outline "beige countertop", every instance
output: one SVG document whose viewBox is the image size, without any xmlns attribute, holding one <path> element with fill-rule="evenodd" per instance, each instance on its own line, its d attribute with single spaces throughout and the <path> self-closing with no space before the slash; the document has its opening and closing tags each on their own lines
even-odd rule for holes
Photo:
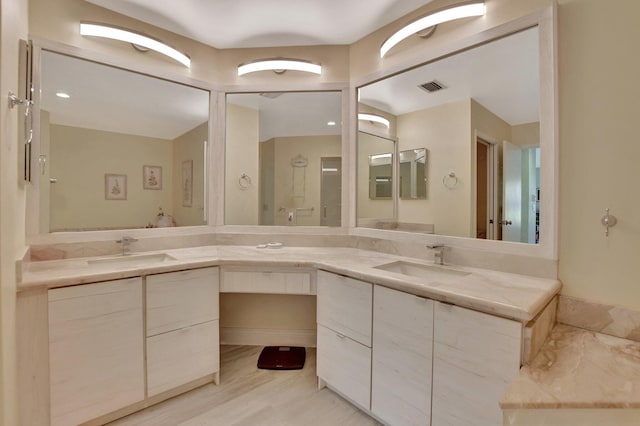
<svg viewBox="0 0 640 426">
<path fill-rule="evenodd" d="M 560 281 L 482 269 L 451 265 L 444 268 L 467 272 L 468 275 L 447 277 L 446 279 L 418 277 L 380 270 L 373 267 L 400 260 L 425 265 L 433 265 L 433 262 L 360 249 L 336 247 L 285 247 L 277 249 L 261 248 L 250 246 L 204 246 L 151 252 L 135 253 L 131 256 L 164 253 L 172 257 L 162 261 L 144 263 L 126 262 L 88 263 L 102 258 L 82 258 L 22 263 L 22 279 L 18 286 L 18 292 L 41 288 L 52 288 L 209 266 L 276 266 L 317 268 L 429 298 L 524 322 L 531 320 L 561 288 Z"/>
<path fill-rule="evenodd" d="M 522 368 L 519 376 L 509 387 L 500 404 L 503 409 L 609 408 L 640 408 L 640 343 L 603 334 L 558 324 L 552 331 L 549 338 L 531 364 Z"/>
</svg>

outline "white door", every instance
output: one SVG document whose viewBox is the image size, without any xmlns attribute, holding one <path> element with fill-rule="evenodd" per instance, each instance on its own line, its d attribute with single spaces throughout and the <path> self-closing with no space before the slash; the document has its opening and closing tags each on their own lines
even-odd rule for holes
<svg viewBox="0 0 640 426">
<path fill-rule="evenodd" d="M 521 242 L 521 218 L 522 196 L 522 155 L 521 148 L 507 141 L 503 141 L 503 210 L 502 217 L 499 223 L 502 225 L 502 240 L 506 241 Z"/>
</svg>

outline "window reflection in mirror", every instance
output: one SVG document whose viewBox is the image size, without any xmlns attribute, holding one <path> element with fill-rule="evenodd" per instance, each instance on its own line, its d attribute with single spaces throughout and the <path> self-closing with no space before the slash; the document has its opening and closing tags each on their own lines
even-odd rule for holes
<svg viewBox="0 0 640 426">
<path fill-rule="evenodd" d="M 41 54 L 40 157 L 40 232 L 96 230 L 205 225 L 205 146 L 208 139 L 209 95 L 208 91 L 89 61 L 46 51 Z"/>
<path fill-rule="evenodd" d="M 232 225 L 321 226 L 340 226 L 341 220 L 342 141 L 341 110 L 341 92 L 268 92 L 264 93 L 240 93 L 227 95 L 226 122 L 225 199 L 225 224 Z"/>
<path fill-rule="evenodd" d="M 400 187 L 397 214 L 397 229 L 402 229 L 404 224 L 430 224 L 436 234 L 464 237 L 494 239 L 537 244 L 539 208 L 538 196 L 540 183 L 539 51 L 538 28 L 534 27 L 478 46 L 359 88 L 359 109 L 375 109 L 393 117 L 399 152 L 425 147 L 429 156 L 426 171 L 426 199 L 404 197 L 412 190 Z M 400 178 L 404 176 L 402 158 L 399 158 Z M 367 154 L 359 153 L 359 167 Z"/>
</svg>

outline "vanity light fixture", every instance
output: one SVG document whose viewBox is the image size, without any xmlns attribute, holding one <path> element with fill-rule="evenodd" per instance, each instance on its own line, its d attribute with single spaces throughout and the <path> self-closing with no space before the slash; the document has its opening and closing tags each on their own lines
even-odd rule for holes
<svg viewBox="0 0 640 426">
<path fill-rule="evenodd" d="M 56 95 L 57 97 L 65 99 L 69 99 L 70 97 L 70 95 L 64 92 L 57 92 Z"/>
<path fill-rule="evenodd" d="M 410 23 L 395 33 L 384 42 L 380 49 L 380 57 L 384 58 L 388 51 L 403 40 L 416 33 L 425 32 L 425 36 L 431 35 L 433 31 L 424 31 L 433 28 L 438 24 L 454 20 L 468 17 L 481 16 L 485 14 L 485 6 L 484 1 L 478 1 L 474 1 L 463 3 L 435 11 Z"/>
<path fill-rule="evenodd" d="M 337 123 L 334 121 L 328 121 L 327 124 L 329 126 L 336 126 Z"/>
<path fill-rule="evenodd" d="M 361 120 L 368 121 L 381 124 L 387 128 L 391 127 L 390 126 L 390 121 L 387 119 L 381 116 L 373 114 L 359 113 L 358 115 L 358 119 Z"/>
<path fill-rule="evenodd" d="M 293 59 L 265 59 L 239 65 L 238 68 L 238 77 L 250 73 L 260 71 L 273 71 L 278 74 L 281 74 L 288 70 L 301 71 L 320 75 L 322 71 L 322 66 L 308 61 Z"/>
<path fill-rule="evenodd" d="M 144 35 L 140 34 L 116 27 L 99 24 L 87 23 L 80 23 L 80 34 L 84 36 L 91 36 L 107 38 L 131 43 L 135 48 L 140 50 L 149 49 L 165 55 L 181 63 L 188 68 L 190 68 L 190 58 L 183 53 L 159 41 Z"/>
<path fill-rule="evenodd" d="M 391 158 L 392 156 L 392 154 L 390 153 L 383 153 L 385 154 L 380 154 L 372 155 L 369 157 L 373 160 L 387 158 Z"/>
</svg>

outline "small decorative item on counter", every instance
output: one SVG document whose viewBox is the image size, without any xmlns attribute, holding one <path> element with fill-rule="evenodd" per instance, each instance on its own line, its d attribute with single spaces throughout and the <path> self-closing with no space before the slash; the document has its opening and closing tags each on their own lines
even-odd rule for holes
<svg viewBox="0 0 640 426">
<path fill-rule="evenodd" d="M 159 207 L 159 212 L 156 219 L 156 227 L 160 228 L 163 227 L 175 227 L 176 225 L 175 221 L 171 216 L 167 214 L 163 211 L 162 207 Z"/>
</svg>

